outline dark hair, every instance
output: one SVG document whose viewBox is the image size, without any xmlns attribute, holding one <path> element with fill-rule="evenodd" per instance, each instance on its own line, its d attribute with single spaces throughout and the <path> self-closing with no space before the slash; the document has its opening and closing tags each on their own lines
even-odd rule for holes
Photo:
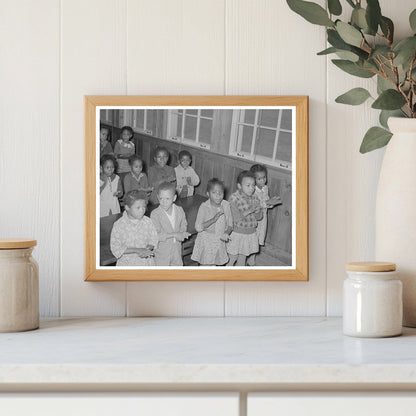
<svg viewBox="0 0 416 416">
<path fill-rule="evenodd" d="M 112 161 L 115 169 L 116 170 L 117 165 L 116 160 L 113 155 L 109 154 L 104 154 L 100 159 L 100 166 L 103 167 L 106 162 L 110 160 Z"/>
<path fill-rule="evenodd" d="M 163 146 L 157 146 L 155 149 L 154 153 L 154 157 L 157 157 L 158 153 L 162 152 L 162 151 L 166 153 L 169 158 L 170 154 L 167 148 Z"/>
<path fill-rule="evenodd" d="M 184 156 L 188 156 L 192 161 L 192 156 L 190 152 L 186 150 L 183 150 L 179 152 L 178 156 L 179 160 Z"/>
<path fill-rule="evenodd" d="M 173 182 L 169 182 L 165 181 L 160 184 L 157 189 L 157 194 L 158 194 L 162 191 L 169 190 L 173 191 L 174 195 L 176 192 L 176 187 L 174 183 Z"/>
<path fill-rule="evenodd" d="M 211 178 L 207 183 L 207 192 L 211 192 L 209 191 L 216 185 L 217 185 L 221 186 L 223 191 L 225 190 L 225 187 L 223 182 L 217 178 Z"/>
<path fill-rule="evenodd" d="M 135 155 L 131 155 L 128 159 L 128 162 L 131 167 L 136 160 L 141 161 L 143 167 L 143 161 L 139 156 L 134 154 Z"/>
<path fill-rule="evenodd" d="M 129 126 L 124 126 L 121 128 L 120 135 L 122 134 L 124 130 L 126 130 L 130 133 L 131 139 L 134 135 L 134 132 L 132 128 Z"/>
<path fill-rule="evenodd" d="M 237 183 L 241 185 L 244 178 L 253 178 L 255 181 L 255 177 L 253 173 L 253 172 L 245 170 L 245 171 L 240 172 L 240 173 L 237 178 Z"/>
<path fill-rule="evenodd" d="M 147 205 L 148 199 L 146 192 L 138 190 L 131 190 L 133 191 L 129 191 L 124 197 L 124 200 L 125 204 L 129 207 L 131 207 L 135 201 L 140 200 L 144 200 Z"/>
<path fill-rule="evenodd" d="M 254 173 L 259 172 L 264 172 L 267 176 L 267 168 L 263 165 L 259 164 L 256 164 L 251 166 L 250 171 Z"/>
<path fill-rule="evenodd" d="M 110 138 L 110 133 L 111 135 L 110 129 L 111 128 L 105 125 L 100 125 L 100 131 L 103 129 L 107 130 L 108 134 L 108 138 Z"/>
</svg>

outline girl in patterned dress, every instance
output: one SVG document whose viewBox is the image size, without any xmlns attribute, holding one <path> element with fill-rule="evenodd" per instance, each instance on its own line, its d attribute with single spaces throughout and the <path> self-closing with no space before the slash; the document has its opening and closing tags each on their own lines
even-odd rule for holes
<svg viewBox="0 0 416 416">
<path fill-rule="evenodd" d="M 255 190 L 255 178 L 253 173 L 249 171 L 243 171 L 238 175 L 237 182 L 237 191 L 232 194 L 229 199 L 233 220 L 233 231 L 230 236 L 230 241 L 227 246 L 227 249 L 230 259 L 227 266 L 246 266 L 246 257 L 259 251 L 259 245 L 256 231 L 258 222 L 262 219 L 263 214 L 259 198 L 254 194 Z"/>
<path fill-rule="evenodd" d="M 145 192 L 134 190 L 127 193 L 124 199 L 125 203 L 125 211 L 122 217 L 114 223 L 110 239 L 110 245 L 111 251 L 117 259 L 117 266 L 155 266 L 153 249 L 157 246 L 158 240 L 157 233 L 152 221 L 145 214 L 147 206 L 147 197 Z"/>
<path fill-rule="evenodd" d="M 106 154 L 100 160 L 101 171 L 100 178 L 100 217 L 116 214 L 120 213 L 120 205 L 118 199 L 122 194 L 122 189 L 120 177 L 114 173 L 116 164 L 113 156 Z"/>
<path fill-rule="evenodd" d="M 208 266 L 223 265 L 228 262 L 229 258 L 226 250 L 226 244 L 229 240 L 232 229 L 232 218 L 230 204 L 223 199 L 224 195 L 224 183 L 215 178 L 208 181 L 207 188 L 207 195 L 209 199 L 201 204 L 199 208 L 195 224 L 195 228 L 198 233 L 195 243 L 191 259 L 197 262 L 201 265 Z"/>
</svg>

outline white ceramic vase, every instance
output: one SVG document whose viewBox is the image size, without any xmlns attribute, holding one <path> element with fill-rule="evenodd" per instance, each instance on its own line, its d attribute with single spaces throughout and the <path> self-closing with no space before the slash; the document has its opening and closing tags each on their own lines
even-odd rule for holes
<svg viewBox="0 0 416 416">
<path fill-rule="evenodd" d="M 391 117 L 388 122 L 389 127 L 393 135 L 386 149 L 381 169 L 377 195 L 376 210 L 376 260 L 396 262 L 399 276 L 403 283 L 403 317 L 405 326 L 416 327 L 416 119 Z"/>
</svg>

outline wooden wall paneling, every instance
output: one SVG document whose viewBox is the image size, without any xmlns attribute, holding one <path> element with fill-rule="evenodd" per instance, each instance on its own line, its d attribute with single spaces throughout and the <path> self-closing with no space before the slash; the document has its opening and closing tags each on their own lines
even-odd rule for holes
<svg viewBox="0 0 416 416">
<path fill-rule="evenodd" d="M 201 0 L 157 0 L 153 1 L 141 0 L 127 0 L 128 14 L 127 30 L 128 34 L 127 52 L 128 56 L 127 67 L 127 90 L 128 94 L 192 95 L 196 94 L 219 95 L 224 94 L 224 65 L 225 61 L 224 48 L 224 8 L 225 0 L 215 0 L 208 2 Z M 224 286 L 222 282 L 182 282 L 136 282 L 128 284 L 128 315 L 205 315 L 224 316 Z M 156 299 L 153 303 L 147 299 Z"/>
<path fill-rule="evenodd" d="M 1 13 L 0 36 L 2 40 L 0 44 L 0 76 L 2 83 L 0 99 L 0 186 L 2 197 L 0 212 L 0 233 L 3 238 L 20 237 L 37 239 L 38 244 L 34 251 L 34 256 L 39 263 L 40 311 L 41 316 L 59 316 L 60 293 L 60 232 L 59 228 L 60 214 L 60 202 L 59 185 L 60 181 L 59 106 L 59 2 L 51 0 L 41 0 L 34 2 L 17 0 L 2 2 Z"/>
<path fill-rule="evenodd" d="M 126 0 L 92 0 L 87 2 L 80 0 L 61 0 L 61 36 L 62 40 L 61 53 L 61 94 L 62 108 L 61 117 L 62 139 L 62 181 L 61 185 L 62 211 L 62 316 L 121 316 L 125 314 L 126 302 L 125 298 L 126 284 L 122 282 L 84 282 L 84 172 L 83 95 L 111 95 L 126 93 Z"/>
<path fill-rule="evenodd" d="M 328 315 L 337 316 L 342 315 L 342 285 L 345 278 L 345 263 L 352 261 L 374 260 L 375 230 L 375 202 L 379 172 L 384 152 L 384 148 L 363 155 L 358 152 L 363 137 L 368 128 L 378 123 L 378 111 L 371 109 L 371 98 L 364 105 L 353 107 L 334 103 L 335 98 L 352 88 L 359 87 L 367 88 L 376 97 L 376 84 L 375 79 L 368 80 L 350 76 L 341 71 L 329 61 L 328 66 L 328 116 L 327 130 L 328 134 L 327 155 L 328 170 L 327 177 L 328 190 L 327 219 L 327 265 L 328 285 L 327 289 Z M 383 14 L 391 18 L 395 25 L 395 40 L 412 35 L 407 17 L 414 8 L 414 0 L 402 0 L 398 8 L 396 3 L 385 0 L 381 0 L 380 4 Z"/>
<path fill-rule="evenodd" d="M 309 220 L 310 228 L 309 249 L 310 253 L 309 282 L 226 282 L 226 316 L 247 315 L 251 316 L 274 315 L 326 315 L 326 232 L 326 131 L 326 72 L 325 61 L 316 56 L 316 52 L 325 48 L 325 34 L 323 28 L 313 26 L 291 11 L 285 1 L 265 0 L 254 1 L 246 0 L 229 0 L 226 4 L 226 95 L 248 94 L 259 95 L 309 95 L 310 99 L 309 175 L 310 181 Z"/>
</svg>

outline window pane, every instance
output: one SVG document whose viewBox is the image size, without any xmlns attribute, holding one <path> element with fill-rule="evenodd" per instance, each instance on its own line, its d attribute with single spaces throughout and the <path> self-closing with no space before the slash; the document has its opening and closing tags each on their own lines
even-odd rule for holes
<svg viewBox="0 0 416 416">
<path fill-rule="evenodd" d="M 253 124 L 254 124 L 255 118 L 255 114 L 256 110 L 244 110 L 244 123 Z"/>
<path fill-rule="evenodd" d="M 253 132 L 253 127 L 246 126 L 240 125 L 239 128 L 239 137 L 241 137 L 241 141 L 237 150 L 237 151 L 241 151 L 252 154 L 251 153 L 251 149 Z"/>
<path fill-rule="evenodd" d="M 256 154 L 265 157 L 272 158 L 274 147 L 276 135 L 276 130 L 271 130 L 259 128 L 258 131 L 258 136 L 256 144 L 256 151 L 255 149 Z"/>
<path fill-rule="evenodd" d="M 201 110 L 201 116 L 206 117 L 214 118 L 213 117 L 213 110 Z"/>
<path fill-rule="evenodd" d="M 188 117 L 188 115 L 185 119 L 185 121 L 184 138 L 196 141 L 197 118 L 193 117 Z"/>
<path fill-rule="evenodd" d="M 182 137 L 182 115 L 179 115 L 177 118 L 177 127 L 176 136 L 178 137 Z"/>
<path fill-rule="evenodd" d="M 291 130 L 292 132 L 292 110 L 282 110 L 281 129 Z"/>
<path fill-rule="evenodd" d="M 186 115 L 195 115 L 195 117 L 198 113 L 198 110 L 186 110 Z"/>
<path fill-rule="evenodd" d="M 199 141 L 206 144 L 210 144 L 211 142 L 212 124 L 212 120 L 204 119 L 200 119 L 200 120 Z"/>
<path fill-rule="evenodd" d="M 154 127 L 156 112 L 156 110 L 147 110 L 147 115 L 146 113 L 147 118 L 146 123 L 146 129 L 148 130 L 152 130 L 153 132 Z"/>
<path fill-rule="evenodd" d="M 134 123 L 134 127 L 142 129 L 144 129 L 144 110 L 135 110 L 134 119 L 135 117 Z"/>
<path fill-rule="evenodd" d="M 260 113 L 259 121 L 258 125 L 275 128 L 276 129 L 280 110 L 261 110 Z"/>
<path fill-rule="evenodd" d="M 276 159 L 292 162 L 292 133 L 284 132 L 280 132 L 278 141 Z"/>
</svg>

